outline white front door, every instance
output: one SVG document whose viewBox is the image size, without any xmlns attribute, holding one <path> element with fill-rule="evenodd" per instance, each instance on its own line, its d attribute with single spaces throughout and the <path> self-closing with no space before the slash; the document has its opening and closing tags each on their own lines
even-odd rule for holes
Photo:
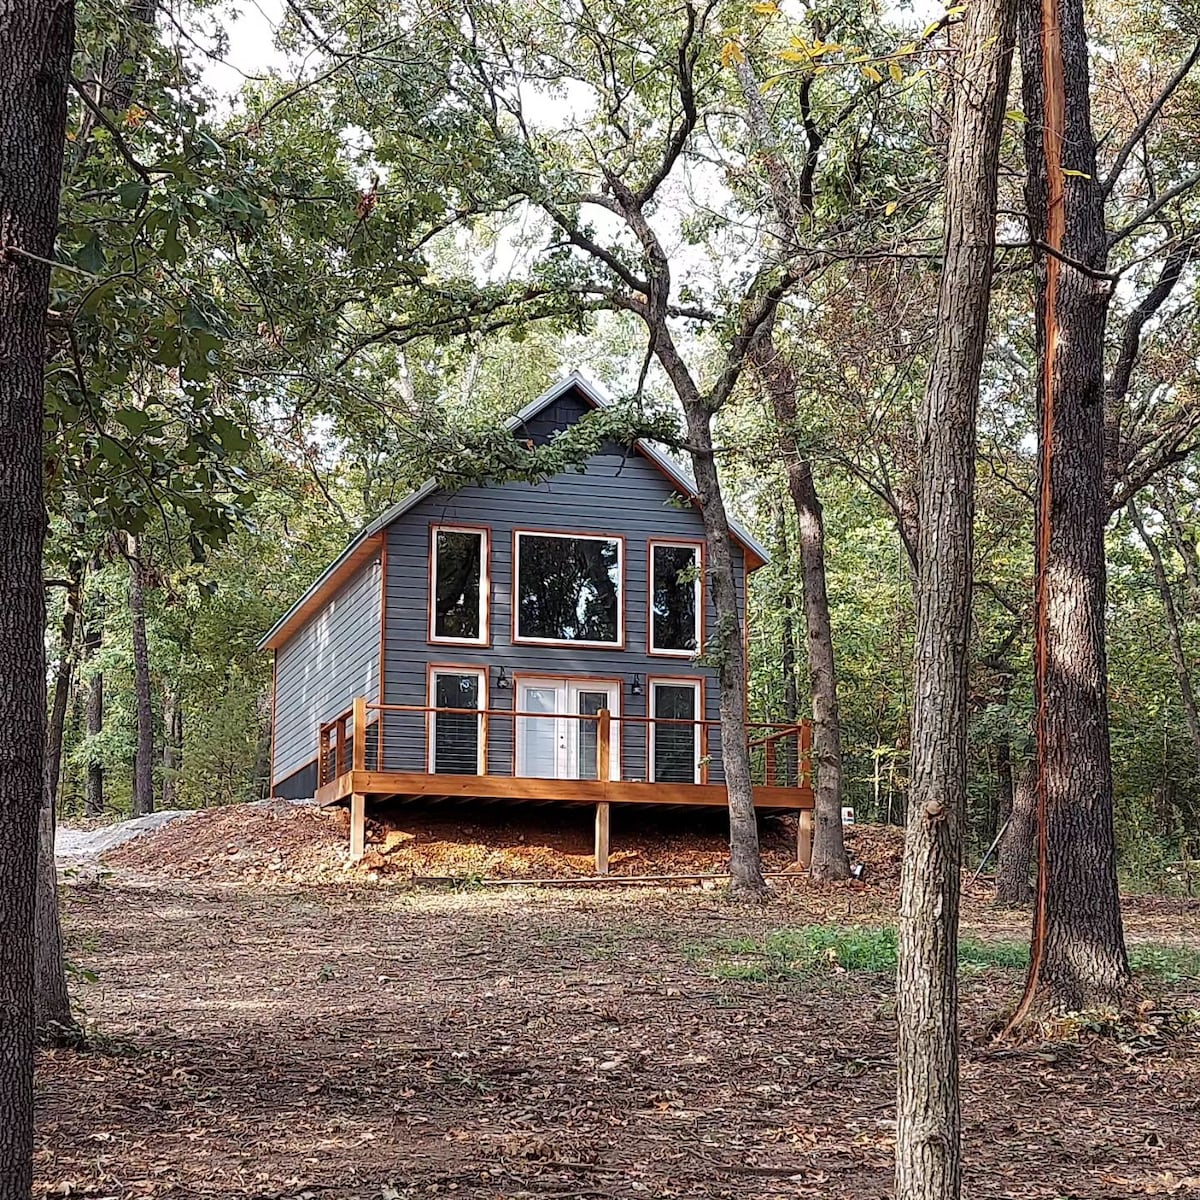
<svg viewBox="0 0 1200 1200">
<path fill-rule="evenodd" d="M 598 770 L 598 722 L 579 718 L 593 716 L 606 707 L 614 719 L 610 727 L 610 778 L 620 779 L 620 730 L 615 718 L 619 715 L 620 687 L 619 682 L 543 678 L 518 681 L 516 701 L 518 711 L 527 715 L 516 718 L 517 774 L 522 777 L 570 779 L 596 779 Z"/>
</svg>

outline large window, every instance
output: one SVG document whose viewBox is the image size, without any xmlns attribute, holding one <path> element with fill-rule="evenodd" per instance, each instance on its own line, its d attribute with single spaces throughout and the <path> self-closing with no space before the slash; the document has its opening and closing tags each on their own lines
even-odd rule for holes
<svg viewBox="0 0 1200 1200">
<path fill-rule="evenodd" d="M 651 712 L 649 756 L 652 782 L 697 783 L 701 781 L 701 685 L 699 680 L 650 681 L 650 708 Z"/>
<path fill-rule="evenodd" d="M 429 772 L 437 774 L 484 774 L 484 743 L 481 711 L 486 697 L 485 676 L 483 671 L 469 668 L 432 668 L 430 674 L 430 706 L 438 711 L 430 713 Z"/>
<path fill-rule="evenodd" d="M 665 543 L 651 541 L 650 546 L 650 612 L 649 649 L 651 653 L 691 658 L 701 649 L 702 575 L 700 545 L 693 543 Z"/>
<path fill-rule="evenodd" d="M 487 644 L 488 598 L 488 539 L 486 530 L 447 526 L 434 526 L 432 530 L 431 573 L 430 637 L 432 641 L 482 645 Z"/>
<path fill-rule="evenodd" d="M 623 644 L 622 588 L 622 540 L 616 537 L 520 532 L 515 534 L 515 636 L 518 641 L 561 643 L 589 646 L 619 646 Z"/>
</svg>

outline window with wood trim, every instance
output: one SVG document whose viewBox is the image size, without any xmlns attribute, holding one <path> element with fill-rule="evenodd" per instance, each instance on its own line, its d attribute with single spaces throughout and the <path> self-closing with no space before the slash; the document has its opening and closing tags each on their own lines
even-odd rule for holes
<svg viewBox="0 0 1200 1200">
<path fill-rule="evenodd" d="M 649 685 L 650 695 L 649 760 L 651 782 L 699 783 L 701 779 L 701 711 L 702 689 L 700 680 L 652 680 Z"/>
<path fill-rule="evenodd" d="M 447 667 L 435 667 L 430 670 L 430 706 L 438 711 L 430 713 L 429 730 L 429 772 L 436 774 L 485 774 L 484 745 L 482 710 L 486 705 L 486 675 L 482 669 Z"/>
<path fill-rule="evenodd" d="M 485 529 L 450 526 L 433 526 L 430 571 L 430 641 L 460 644 L 486 645 L 488 640 L 488 535 Z"/>
<path fill-rule="evenodd" d="M 702 632 L 702 567 L 701 548 L 697 543 L 650 542 L 650 578 L 649 647 L 650 653 L 692 658 L 700 651 Z"/>
<path fill-rule="evenodd" d="M 617 647 L 623 644 L 623 541 L 610 536 L 522 531 L 515 534 L 515 635 L 516 641 L 600 647 Z"/>
</svg>

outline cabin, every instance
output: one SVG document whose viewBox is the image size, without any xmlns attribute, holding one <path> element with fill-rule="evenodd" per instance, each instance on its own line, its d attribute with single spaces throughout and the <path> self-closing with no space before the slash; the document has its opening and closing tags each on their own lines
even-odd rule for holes
<svg viewBox="0 0 1200 1200">
<path fill-rule="evenodd" d="M 259 643 L 274 653 L 272 795 L 349 805 L 351 856 L 363 856 L 366 804 L 418 798 L 560 802 L 595 806 L 597 874 L 608 871 L 610 805 L 725 805 L 717 671 L 701 657 L 715 618 L 705 579 L 705 536 L 688 477 L 655 447 L 641 441 L 630 449 L 608 444 L 576 470 L 536 484 L 512 483 L 447 490 L 431 479 L 362 530 Z M 801 813 L 797 858 L 807 865 L 812 810 L 808 723 L 752 722 L 744 730 L 753 760 L 755 807 Z M 596 385 L 574 373 L 533 400 L 508 423 L 514 437 L 543 443 L 607 400 Z M 746 530 L 731 526 L 738 585 L 744 609 L 748 575 L 767 561 L 767 553 Z"/>
</svg>

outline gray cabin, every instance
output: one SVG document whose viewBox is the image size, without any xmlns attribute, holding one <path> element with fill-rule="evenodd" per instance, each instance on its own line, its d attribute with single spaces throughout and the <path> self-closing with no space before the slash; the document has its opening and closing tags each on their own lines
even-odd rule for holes
<svg viewBox="0 0 1200 1200">
<path fill-rule="evenodd" d="M 540 483 L 466 487 L 450 493 L 431 481 L 398 502 L 360 533 L 259 643 L 274 652 L 272 794 L 352 804 L 352 846 L 366 797 L 470 796 L 596 803 L 615 801 L 724 805 L 717 671 L 698 659 L 715 618 L 704 576 L 704 532 L 687 477 L 651 445 L 639 441 L 631 453 L 613 444 L 589 459 L 583 472 L 568 472 Z M 762 782 L 755 790 L 756 804 L 800 810 L 812 806 L 802 759 L 807 726 L 749 726 L 746 732 Z M 531 402 L 509 423 L 515 437 L 543 442 L 606 401 L 595 386 L 574 373 Z M 744 612 L 747 574 L 766 562 L 766 552 L 743 528 L 733 525 L 735 563 Z"/>
</svg>

